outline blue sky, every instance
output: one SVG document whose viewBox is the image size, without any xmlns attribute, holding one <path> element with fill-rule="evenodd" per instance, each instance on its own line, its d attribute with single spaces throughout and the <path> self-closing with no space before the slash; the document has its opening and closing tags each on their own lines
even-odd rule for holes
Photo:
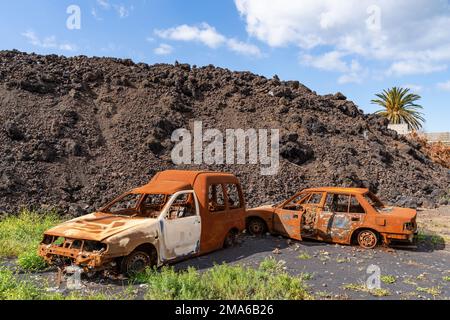
<svg viewBox="0 0 450 320">
<path fill-rule="evenodd" d="M 392 86 L 408 86 L 423 97 L 421 103 L 425 108 L 425 131 L 450 131 L 450 8 L 447 0 L 297 0 L 208 0 L 147 0 L 125 1 L 116 0 L 66 1 L 45 0 L 37 1 L 16 0 L 3 5 L 0 11 L 0 49 L 11 49 L 48 54 L 127 57 L 137 62 L 155 63 L 180 61 L 201 66 L 211 64 L 236 70 L 247 70 L 269 77 L 277 74 L 282 80 L 298 80 L 321 94 L 342 92 L 368 113 L 378 109 L 369 103 L 375 93 Z M 73 4 L 80 9 L 80 28 L 67 28 L 67 21 L 71 14 L 66 11 Z"/>
</svg>

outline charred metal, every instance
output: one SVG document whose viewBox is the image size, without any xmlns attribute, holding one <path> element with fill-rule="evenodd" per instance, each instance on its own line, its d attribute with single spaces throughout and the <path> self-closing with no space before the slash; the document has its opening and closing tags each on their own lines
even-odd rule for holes
<svg viewBox="0 0 450 320">
<path fill-rule="evenodd" d="M 128 274 L 141 271 L 148 266 L 156 266 L 207 253 L 225 247 L 233 245 L 237 234 L 244 230 L 245 203 L 240 184 L 237 178 L 231 174 L 208 172 L 182 171 L 171 170 L 158 173 L 148 184 L 125 193 L 96 212 L 66 222 L 46 231 L 39 248 L 39 254 L 50 264 L 61 266 L 76 265 L 88 272 L 106 269 L 118 266 L 120 272 Z"/>
<path fill-rule="evenodd" d="M 257 235 L 267 231 L 274 234 L 278 234 L 299 240 L 309 238 L 329 242 L 344 244 L 358 243 L 363 248 L 373 248 L 380 243 L 387 245 L 394 241 L 400 241 L 409 243 L 413 242 L 417 230 L 416 217 L 416 210 L 403 208 L 388 207 L 367 189 L 353 188 L 316 188 L 303 190 L 287 200 L 279 204 L 251 209 L 247 211 L 246 218 L 247 229 L 253 234 Z"/>
</svg>

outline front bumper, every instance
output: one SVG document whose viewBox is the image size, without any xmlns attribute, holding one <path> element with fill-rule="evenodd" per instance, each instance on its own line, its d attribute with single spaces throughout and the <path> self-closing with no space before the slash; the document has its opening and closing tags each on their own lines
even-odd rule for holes
<svg viewBox="0 0 450 320">
<path fill-rule="evenodd" d="M 114 260 L 103 253 L 84 252 L 78 249 L 66 248 L 49 244 L 42 244 L 39 246 L 39 250 L 38 254 L 43 257 L 46 262 L 51 265 L 76 265 L 82 267 L 86 271 L 92 271 L 97 270 L 104 269 Z"/>
</svg>

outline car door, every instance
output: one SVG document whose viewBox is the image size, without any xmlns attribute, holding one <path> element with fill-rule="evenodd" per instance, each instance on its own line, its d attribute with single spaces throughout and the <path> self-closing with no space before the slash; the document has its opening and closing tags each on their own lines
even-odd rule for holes
<svg viewBox="0 0 450 320">
<path fill-rule="evenodd" d="M 298 240 L 302 240 L 301 233 L 301 223 L 302 215 L 304 211 L 302 204 L 306 198 L 310 196 L 310 194 L 300 194 L 295 196 L 280 207 L 275 209 L 273 223 L 273 228 L 276 233 L 286 236 L 290 238 Z"/>
<path fill-rule="evenodd" d="M 355 196 L 348 194 L 328 193 L 326 197 L 324 208 L 320 215 L 318 222 L 318 228 L 319 232 L 318 237 L 322 240 L 341 243 L 348 243 L 350 239 L 349 238 L 353 230 L 363 223 L 365 215 L 365 211 Z"/>
<path fill-rule="evenodd" d="M 164 240 L 164 245 L 161 252 L 166 260 L 173 259 L 189 255 L 193 255 L 198 253 L 200 248 L 201 226 L 201 218 L 199 212 L 199 208 L 198 201 L 193 191 L 177 192 L 169 202 L 160 221 L 162 236 Z"/>
</svg>

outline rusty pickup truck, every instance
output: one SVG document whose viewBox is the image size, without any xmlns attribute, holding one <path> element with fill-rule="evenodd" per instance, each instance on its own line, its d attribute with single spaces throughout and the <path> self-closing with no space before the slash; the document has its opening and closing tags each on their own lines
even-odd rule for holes
<svg viewBox="0 0 450 320">
<path fill-rule="evenodd" d="M 225 173 L 169 170 L 156 174 L 148 184 L 125 193 L 96 212 L 68 221 L 46 231 L 39 247 L 39 254 L 50 264 L 62 266 L 75 265 L 87 272 L 117 268 L 123 273 L 130 274 L 142 271 L 148 266 L 159 266 L 163 264 L 207 253 L 225 247 L 233 246 L 237 235 L 245 229 L 245 203 L 240 183 L 234 175 Z"/>
<path fill-rule="evenodd" d="M 246 214 L 246 227 L 250 234 L 259 235 L 268 232 L 299 240 L 306 238 L 329 242 L 344 244 L 358 243 L 362 248 L 373 248 L 381 242 L 388 246 L 392 241 L 412 242 L 417 231 L 416 216 L 416 210 L 411 209 L 386 206 L 372 193 L 368 189 L 352 188 L 316 188 L 303 190 L 287 200 L 275 205 L 270 205 L 248 210 Z"/>
</svg>

